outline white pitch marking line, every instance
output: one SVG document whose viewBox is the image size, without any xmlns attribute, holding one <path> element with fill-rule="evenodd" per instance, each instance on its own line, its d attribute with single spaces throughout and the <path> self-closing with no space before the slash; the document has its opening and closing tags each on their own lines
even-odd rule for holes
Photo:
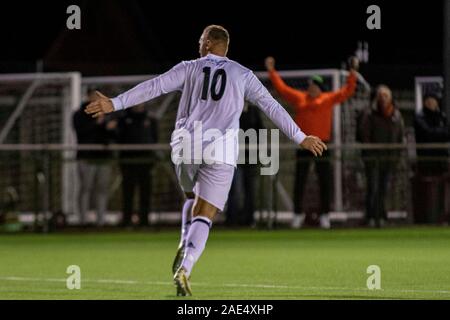
<svg viewBox="0 0 450 320">
<path fill-rule="evenodd" d="M 214 287 L 218 286 L 233 287 L 259 288 L 276 289 L 296 289 L 303 290 L 344 291 L 358 291 L 369 292 L 373 291 L 363 288 L 333 287 L 314 287 L 278 285 L 254 284 L 239 284 L 233 283 L 217 285 L 206 283 L 193 283 L 198 286 L 210 286 Z M 174 282 L 164 282 L 154 281 L 144 282 L 132 280 L 97 279 L 84 279 L 83 282 L 111 284 L 135 284 L 158 285 L 164 286 L 168 285 L 172 286 Z M 47 282 L 66 282 L 66 279 L 48 278 L 35 278 L 10 276 L 11 277 L 0 277 L 0 280 L 9 281 L 24 281 Z M 426 290 L 404 289 L 381 289 L 379 290 L 373 290 L 374 292 L 381 291 L 388 292 L 411 293 L 427 293 L 450 294 L 450 290 Z"/>
</svg>

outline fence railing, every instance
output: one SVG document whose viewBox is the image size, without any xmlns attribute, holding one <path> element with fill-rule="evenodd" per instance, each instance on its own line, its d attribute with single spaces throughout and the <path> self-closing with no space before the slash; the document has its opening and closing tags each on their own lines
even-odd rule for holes
<svg viewBox="0 0 450 320">
<path fill-rule="evenodd" d="M 144 151 L 148 150 L 153 151 L 166 151 L 171 150 L 170 144 L 160 143 L 158 144 L 86 144 L 78 145 L 56 144 L 0 144 L 0 151 L 75 151 L 79 150 L 106 151 Z M 334 150 L 338 149 L 345 150 L 403 150 L 413 148 L 419 150 L 433 149 L 438 150 L 450 150 L 450 143 L 394 143 L 390 144 L 384 143 L 345 143 L 340 145 L 332 144 L 327 144 L 328 150 Z M 290 143 L 278 144 L 280 150 L 292 150 L 299 149 L 300 147 Z M 261 147 L 261 145 L 255 145 L 240 146 L 240 150 L 245 150 L 246 148 L 253 149 Z M 268 143 L 267 148 L 272 147 Z"/>
<path fill-rule="evenodd" d="M 28 203 L 16 209 L 20 212 L 47 217 L 40 219 L 48 222 L 52 213 L 62 210 L 62 188 L 70 188 L 73 210 L 64 213 L 71 217 L 76 216 L 77 196 L 79 186 L 77 166 L 79 161 L 76 157 L 76 151 L 109 151 L 113 152 L 106 162 L 114 167 L 111 176 L 109 212 L 116 216 L 120 215 L 122 205 L 120 187 L 122 182 L 120 165 L 130 161 L 124 157 L 116 157 L 122 151 L 152 151 L 160 156 L 152 159 L 154 165 L 152 166 L 154 187 L 150 196 L 154 205 L 150 214 L 154 221 L 164 221 L 166 216 L 178 217 L 178 211 L 183 199 L 183 194 L 178 186 L 170 157 L 170 144 L 112 144 L 106 145 L 92 144 L 76 145 L 54 144 L 0 144 L 0 169 L 3 174 L 0 180 L 0 194 L 15 188 L 22 202 Z M 343 165 L 342 183 L 332 185 L 342 186 L 344 211 L 336 211 L 331 204 L 331 217 L 336 221 L 361 220 L 364 216 L 364 201 L 366 190 L 364 166 L 372 160 L 374 164 L 390 158 L 398 160 L 400 170 L 393 170 L 394 177 L 389 186 L 389 214 L 393 217 L 399 217 L 406 222 L 414 222 L 414 201 L 417 183 L 424 185 L 424 192 L 433 191 L 435 187 L 427 180 L 412 180 L 418 163 L 437 163 L 450 165 L 449 153 L 450 143 L 417 144 L 413 143 L 389 144 L 375 144 L 348 143 L 339 145 L 329 144 L 330 155 L 320 161 L 329 161 L 331 165 L 336 164 L 338 154 Z M 272 227 L 277 221 L 289 221 L 294 208 L 293 195 L 294 173 L 298 162 L 311 160 L 295 158 L 295 151 L 299 147 L 291 143 L 279 144 L 280 170 L 275 176 L 256 176 L 255 204 L 255 217 Z M 318 180 L 310 169 L 307 187 L 307 194 L 303 201 L 308 212 L 317 212 L 321 199 L 320 191 L 317 187 Z M 443 156 L 427 157 L 412 154 L 410 150 L 444 150 Z M 61 168 L 68 165 L 71 169 L 69 179 L 64 181 Z M 251 144 L 246 146 L 240 145 L 241 152 L 245 149 L 254 149 L 261 146 Z M 369 151 L 385 151 L 381 157 Z M 145 163 L 149 160 L 144 157 L 136 161 Z M 446 206 L 445 208 L 429 208 L 429 210 L 448 210 Z M 0 212 L 4 200 L 0 196 Z M 331 171 L 330 180 L 335 179 Z M 70 157 L 62 156 L 70 152 Z M 450 193 L 450 184 L 446 187 Z M 409 151 L 401 153 L 393 151 Z M 336 153 L 337 148 L 342 152 Z M 368 151 L 369 156 L 363 152 Z"/>
</svg>

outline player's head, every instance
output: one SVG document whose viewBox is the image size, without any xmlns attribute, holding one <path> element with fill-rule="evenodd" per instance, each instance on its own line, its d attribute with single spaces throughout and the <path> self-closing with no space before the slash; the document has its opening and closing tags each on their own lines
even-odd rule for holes
<svg viewBox="0 0 450 320">
<path fill-rule="evenodd" d="M 310 78 L 308 82 L 308 90 L 307 88 L 308 95 L 312 97 L 313 98 L 315 98 L 321 94 L 324 90 L 324 81 L 322 77 L 320 76 L 314 76 Z"/>
<path fill-rule="evenodd" d="M 201 57 L 203 57 L 210 53 L 222 56 L 226 56 L 228 49 L 230 37 L 228 31 L 224 27 L 217 25 L 208 25 L 204 30 L 200 38 L 199 43 L 199 52 Z"/>
<path fill-rule="evenodd" d="M 423 104 L 426 109 L 432 111 L 432 112 L 436 112 L 440 111 L 439 104 L 439 99 L 436 95 L 432 94 L 426 94 L 423 100 Z"/>
</svg>

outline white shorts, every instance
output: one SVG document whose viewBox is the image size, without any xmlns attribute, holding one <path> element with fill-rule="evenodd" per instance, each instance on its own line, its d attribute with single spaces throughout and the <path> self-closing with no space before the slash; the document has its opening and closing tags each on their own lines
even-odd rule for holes
<svg viewBox="0 0 450 320">
<path fill-rule="evenodd" d="M 184 164 L 182 163 L 175 166 L 178 180 L 182 189 L 185 193 L 193 193 L 214 206 L 222 212 L 227 201 L 234 174 L 235 168 L 234 166 L 226 164 Z"/>
</svg>

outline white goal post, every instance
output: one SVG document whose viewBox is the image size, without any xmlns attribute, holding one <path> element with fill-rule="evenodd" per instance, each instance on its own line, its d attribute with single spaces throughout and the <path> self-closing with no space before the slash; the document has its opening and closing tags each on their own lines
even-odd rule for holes
<svg viewBox="0 0 450 320">
<path fill-rule="evenodd" d="M 3 114 L 0 132 L 0 146 L 7 144 L 19 146 L 23 144 L 43 144 L 56 143 L 64 145 L 75 145 L 76 141 L 72 129 L 72 110 L 77 109 L 81 102 L 81 74 L 76 72 L 68 73 L 46 73 L 0 74 L 0 110 Z M 71 189 L 66 186 L 71 183 L 75 173 L 74 164 L 67 160 L 73 158 L 74 150 L 65 150 L 63 154 L 62 167 L 56 169 L 61 175 L 59 180 L 61 195 L 60 204 L 63 212 L 69 212 L 74 195 Z M 22 196 L 31 192 L 29 186 L 36 177 L 27 176 L 22 178 L 18 187 L 21 191 Z M 20 169 L 16 172 L 10 172 L 9 175 L 24 175 L 26 170 Z M 22 159 L 16 159 L 19 163 Z M 44 211 L 49 208 L 43 208 Z"/>
</svg>

